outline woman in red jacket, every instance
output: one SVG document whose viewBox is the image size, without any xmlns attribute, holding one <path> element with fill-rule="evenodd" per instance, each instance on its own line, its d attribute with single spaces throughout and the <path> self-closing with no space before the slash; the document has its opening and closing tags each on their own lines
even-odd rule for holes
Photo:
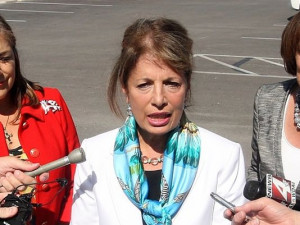
<svg viewBox="0 0 300 225">
<path fill-rule="evenodd" d="M 42 165 L 67 155 L 74 149 L 79 147 L 79 141 L 72 117 L 62 96 L 58 90 L 53 88 L 44 88 L 30 81 L 22 76 L 20 69 L 20 64 L 16 46 L 16 40 L 11 28 L 0 15 L 0 156 L 12 155 L 31 162 L 37 162 Z M 28 224 L 37 225 L 48 224 L 46 225 L 68 224 L 70 217 L 70 212 L 72 201 L 73 176 L 75 168 L 73 165 L 50 171 L 48 181 L 54 181 L 59 178 L 67 178 L 68 184 L 59 192 L 63 185 L 56 183 L 37 185 L 32 201 L 42 205 L 34 209 L 32 219 Z M 13 177 L 8 175 L 0 177 L 0 192 L 10 191 L 17 187 L 18 183 Z M 39 177 L 35 178 L 39 181 Z"/>
</svg>

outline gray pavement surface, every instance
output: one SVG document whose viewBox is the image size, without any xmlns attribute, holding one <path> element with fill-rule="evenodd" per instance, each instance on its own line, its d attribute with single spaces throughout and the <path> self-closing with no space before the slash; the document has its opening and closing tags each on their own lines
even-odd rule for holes
<svg viewBox="0 0 300 225">
<path fill-rule="evenodd" d="M 298 13 L 289 6 L 289 0 L 177 0 L 120 0 L 116 1 L 88 0 L 52 0 L 12 1 L 3 1 L 0 5 L 0 14 L 4 16 L 12 26 L 17 37 L 18 48 L 20 55 L 23 72 L 29 79 L 40 82 L 43 86 L 53 86 L 60 89 L 70 109 L 77 127 L 81 141 L 86 138 L 122 125 L 122 121 L 114 116 L 110 111 L 106 99 L 106 86 L 110 71 L 120 49 L 120 44 L 124 30 L 131 22 L 140 17 L 165 16 L 179 20 L 188 30 L 194 41 L 195 67 L 193 75 L 193 104 L 188 111 L 189 118 L 199 125 L 225 137 L 241 144 L 244 152 L 246 165 L 250 164 L 251 146 L 253 101 L 256 90 L 261 84 L 277 82 L 291 77 L 285 72 L 280 55 L 280 44 L 281 34 L 290 17 Z"/>
</svg>

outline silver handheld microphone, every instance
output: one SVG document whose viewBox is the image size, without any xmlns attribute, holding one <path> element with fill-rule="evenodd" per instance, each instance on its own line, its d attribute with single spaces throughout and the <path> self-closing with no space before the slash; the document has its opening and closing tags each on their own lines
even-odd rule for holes
<svg viewBox="0 0 300 225">
<path fill-rule="evenodd" d="M 69 155 L 59 159 L 46 164 L 41 166 L 37 169 L 29 172 L 26 172 L 24 173 L 32 177 L 39 175 L 45 172 L 65 166 L 71 164 L 76 163 L 80 163 L 85 161 L 86 159 L 84 151 L 82 148 L 78 148 L 69 153 Z"/>
</svg>

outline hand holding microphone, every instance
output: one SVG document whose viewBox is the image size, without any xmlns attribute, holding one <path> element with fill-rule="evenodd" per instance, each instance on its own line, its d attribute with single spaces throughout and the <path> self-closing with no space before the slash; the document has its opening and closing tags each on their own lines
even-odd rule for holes
<svg viewBox="0 0 300 225">
<path fill-rule="evenodd" d="M 224 217 L 232 221 L 231 225 L 263 225 L 300 225 L 300 212 L 291 209 L 267 197 L 263 197 L 256 200 L 250 201 L 241 206 L 236 207 L 236 214 L 233 215 L 229 210 L 225 210 Z M 251 220 L 245 224 L 244 220 L 247 215 L 251 215 Z"/>
<path fill-rule="evenodd" d="M 5 165 L 6 170 L 1 170 L 2 167 L 0 165 L 0 171 L 7 171 L 0 180 L 1 185 L 0 188 L 0 192 L 8 192 L 13 190 L 22 184 L 33 183 L 34 181 L 34 177 L 38 175 L 42 174 L 43 177 L 39 177 L 41 181 L 46 181 L 49 175 L 47 172 L 54 169 L 74 163 L 79 163 L 85 161 L 85 154 L 82 148 L 79 148 L 72 151 L 69 155 L 39 167 L 39 163 L 30 163 L 16 158 L 11 156 L 4 157 L 0 157 L 0 161 L 5 158 Z M 33 170 L 31 171 L 22 173 L 21 170 L 24 171 Z M 21 190 L 25 188 L 25 186 L 18 188 Z"/>
<path fill-rule="evenodd" d="M 257 181 L 248 181 L 245 186 L 243 194 L 248 200 L 252 200 L 242 206 L 236 207 L 234 213 L 233 213 L 228 210 L 224 211 L 224 217 L 232 221 L 232 225 L 253 225 L 264 224 L 269 225 L 273 224 L 280 225 L 286 224 L 292 225 L 296 225 L 300 224 L 300 222 L 295 224 L 294 221 L 299 221 L 293 219 L 296 218 L 300 219 L 300 213 L 294 210 L 288 209 L 297 207 L 296 191 L 295 190 L 295 183 L 291 181 L 269 174 L 267 174 L 261 182 Z M 247 215 L 251 215 L 250 219 L 245 224 L 245 218 L 247 218 Z"/>
<path fill-rule="evenodd" d="M 25 174 L 30 176 L 33 177 L 49 171 L 55 169 L 71 164 L 83 162 L 86 160 L 84 151 L 82 148 L 78 148 L 74 150 L 69 154 L 69 155 L 59 159 L 51 162 L 47 164 L 43 165 L 37 169 L 29 172 L 25 172 Z"/>
<path fill-rule="evenodd" d="M 0 157 L 0 192 L 9 192 L 13 190 L 18 186 L 21 184 L 28 183 L 32 183 L 36 180 L 32 177 L 28 176 L 24 174 L 24 171 L 31 171 L 36 169 L 41 165 L 38 163 L 30 163 L 32 162 L 22 160 L 16 157 L 10 156 L 2 156 L 4 157 Z M 42 180 L 46 180 L 48 179 L 48 175 L 46 172 L 44 175 L 43 173 L 41 178 Z M 23 186 L 20 190 L 24 189 L 24 187 Z"/>
<path fill-rule="evenodd" d="M 9 224 L 13 225 L 24 224 L 30 219 L 32 213 L 33 207 L 40 207 L 49 204 L 53 199 L 45 203 L 31 203 L 31 199 L 34 194 L 34 189 L 29 193 L 18 195 L 19 185 L 14 189 L 12 193 L 7 195 L 4 200 L 0 202 L 1 204 L 0 209 L 3 211 L 0 211 L 0 224 Z M 21 173 L 22 176 L 33 179 L 36 175 L 44 174 L 51 170 L 65 166 L 73 163 L 77 163 L 82 162 L 86 160 L 84 151 L 81 147 L 72 151 L 69 155 L 51 162 L 47 164 L 43 165 L 38 168 L 34 170 L 29 172 Z M 47 182 L 47 184 L 56 182 L 60 184 L 61 188 L 57 192 L 57 194 L 53 196 L 53 198 L 65 187 L 68 182 L 66 178 L 61 178 L 54 181 Z M 24 183 L 19 186 L 26 188 L 30 185 L 35 185 L 38 183 Z M 6 212 L 9 208 L 11 211 L 10 213 Z M 13 213 L 17 213 L 17 215 L 13 217 Z M 18 206 L 16 208 L 11 206 Z M 4 187 L 0 189 L 5 189 Z"/>
</svg>

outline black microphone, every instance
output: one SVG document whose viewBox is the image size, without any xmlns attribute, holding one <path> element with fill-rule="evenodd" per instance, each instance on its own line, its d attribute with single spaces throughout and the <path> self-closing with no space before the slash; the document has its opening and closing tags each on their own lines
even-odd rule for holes
<svg viewBox="0 0 300 225">
<path fill-rule="evenodd" d="M 76 163 L 80 163 L 85 161 L 86 159 L 84 151 L 82 148 L 77 148 L 69 153 L 69 155 L 59 159 L 46 164 L 41 166 L 37 169 L 29 172 L 26 172 L 24 173 L 32 177 L 39 175 L 45 172 L 65 166 L 71 164 Z"/>
<path fill-rule="evenodd" d="M 249 200 L 254 200 L 262 197 L 266 197 L 270 198 L 291 208 L 295 209 L 296 201 L 296 188 L 295 183 L 289 180 L 284 179 L 270 174 L 267 174 L 261 182 L 257 181 L 248 181 L 245 186 L 244 189 L 243 193 L 245 197 Z"/>
</svg>

